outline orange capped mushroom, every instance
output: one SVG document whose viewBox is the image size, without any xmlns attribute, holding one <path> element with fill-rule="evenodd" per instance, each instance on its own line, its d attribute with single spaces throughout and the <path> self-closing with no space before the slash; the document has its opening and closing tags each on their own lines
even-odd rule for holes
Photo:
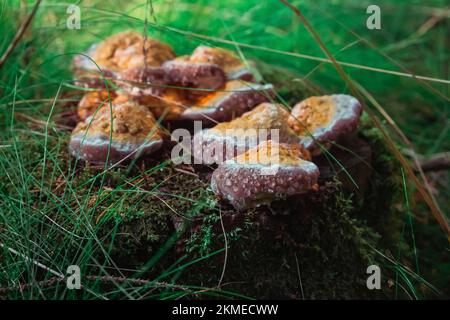
<svg viewBox="0 0 450 320">
<path fill-rule="evenodd" d="M 78 124 L 72 133 L 69 147 L 71 154 L 77 158 L 90 162 L 99 163 L 116 163 L 129 159 L 133 159 L 143 155 L 148 155 L 160 149 L 163 143 L 163 135 L 161 129 L 155 120 L 151 112 L 147 108 L 131 102 L 127 102 L 120 104 L 113 104 L 111 108 L 107 106 L 102 107 L 99 111 Z"/>
<path fill-rule="evenodd" d="M 356 130 L 362 110 L 361 104 L 353 97 L 345 94 L 335 94 L 335 95 L 312 97 L 306 99 L 295 105 L 288 120 L 290 126 L 301 138 L 302 145 L 316 154 L 320 153 L 322 147 L 328 148 L 331 143 L 336 141 L 342 137 L 350 134 Z"/>
<path fill-rule="evenodd" d="M 210 129 L 203 130 L 195 134 L 193 139 L 194 151 L 194 157 L 198 160 L 207 163 L 220 163 L 242 153 L 264 141 L 269 140 L 273 140 L 280 143 L 299 143 L 299 138 L 287 124 L 287 119 L 289 114 L 280 104 L 263 103 L 250 111 L 245 113 L 240 117 L 228 122 L 223 122 Z"/>
<path fill-rule="evenodd" d="M 206 95 L 222 87 L 226 81 L 226 76 L 223 70 L 217 64 L 202 63 L 198 63 L 190 61 L 189 57 L 183 56 L 170 61 L 164 62 L 163 67 L 166 73 L 168 83 L 172 86 L 185 88 L 191 96 L 196 97 Z"/>
<path fill-rule="evenodd" d="M 214 48 L 206 46 L 198 46 L 194 51 L 190 57 L 190 62 L 200 63 L 204 63 L 215 64 L 222 68 L 225 72 L 227 76 L 228 80 L 232 80 L 239 79 L 247 81 L 253 81 L 254 79 L 253 75 L 243 61 L 238 57 L 232 51 L 220 48 Z"/>
<path fill-rule="evenodd" d="M 228 121 L 240 116 L 244 113 L 251 110 L 256 106 L 264 102 L 269 102 L 274 94 L 272 85 L 263 85 L 245 82 L 239 80 L 227 81 L 224 89 L 208 94 L 200 99 L 190 108 L 185 110 L 180 116 L 181 119 L 190 120 L 201 120 L 207 123 L 214 123 Z"/>
<path fill-rule="evenodd" d="M 84 80 L 86 85 L 93 85 L 98 86 L 102 84 L 98 81 L 86 81 L 90 78 L 95 79 L 100 71 L 107 77 L 116 78 L 117 74 L 131 68 L 142 67 L 160 67 L 164 62 L 175 58 L 175 54 L 170 46 L 155 39 L 149 37 L 145 38 L 138 32 L 130 30 L 113 35 L 107 38 L 103 41 L 90 47 L 84 55 L 77 55 L 74 59 L 73 64 L 78 77 L 88 75 L 88 78 Z"/>
<path fill-rule="evenodd" d="M 279 144 L 271 140 L 263 142 L 244 153 L 222 163 L 213 173 L 211 181 L 211 187 L 214 193 L 230 202 L 236 209 L 240 210 L 270 203 L 275 200 L 288 196 L 308 192 L 316 186 L 319 175 L 319 169 L 315 164 L 303 158 L 303 150 L 299 145 Z"/>
<path fill-rule="evenodd" d="M 101 91 L 93 91 L 85 93 L 81 99 L 78 104 L 77 111 L 77 115 L 78 119 L 83 120 L 92 115 L 96 110 L 101 108 L 102 106 L 106 105 L 111 101 L 115 99 L 117 95 L 114 91 L 109 91 L 103 90 Z"/>
<path fill-rule="evenodd" d="M 115 82 L 134 100 L 140 104 L 149 108 L 157 118 L 162 117 L 166 120 L 172 120 L 177 119 L 180 114 L 193 103 L 189 99 L 188 91 L 171 87 L 167 85 L 166 71 L 162 68 L 138 67 L 127 70 L 120 75 L 120 79 Z"/>
</svg>

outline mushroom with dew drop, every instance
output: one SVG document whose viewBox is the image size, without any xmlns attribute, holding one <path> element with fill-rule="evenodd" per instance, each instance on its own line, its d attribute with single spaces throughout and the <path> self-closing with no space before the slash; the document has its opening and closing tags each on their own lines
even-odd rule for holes
<svg viewBox="0 0 450 320">
<path fill-rule="evenodd" d="M 239 79 L 247 81 L 254 81 L 253 75 L 249 69 L 243 61 L 232 52 L 232 51 L 220 48 L 214 48 L 206 46 L 198 46 L 194 51 L 190 57 L 190 61 L 198 63 L 206 63 L 215 64 L 222 68 L 225 72 L 228 80 L 234 80 Z"/>
<path fill-rule="evenodd" d="M 269 103 L 262 103 L 250 111 L 245 113 L 240 117 L 228 122 L 222 122 L 212 128 L 203 130 L 195 134 L 193 140 L 193 151 L 194 157 L 208 163 L 220 163 L 237 155 L 244 152 L 253 147 L 266 140 L 273 140 L 282 143 L 299 143 L 299 138 L 295 133 L 287 124 L 287 120 L 289 113 L 284 109 L 282 105 Z"/>
<path fill-rule="evenodd" d="M 99 77 L 102 72 L 105 77 L 117 78 L 118 74 L 126 70 L 141 67 L 149 67 L 154 68 L 159 67 L 166 61 L 174 59 L 176 56 L 171 47 L 168 45 L 152 38 L 144 38 L 140 33 L 131 30 L 118 33 L 107 38 L 101 42 L 93 45 L 87 50 L 85 54 L 75 56 L 73 63 L 74 68 L 78 78 L 85 78 L 84 85 L 89 86 L 102 87 L 102 81 Z"/>
<path fill-rule="evenodd" d="M 315 164 L 302 158 L 303 151 L 299 145 L 279 144 L 270 140 L 264 142 L 242 154 L 223 163 L 212 173 L 211 186 L 214 193 L 230 202 L 238 210 L 259 206 L 287 196 L 308 192 L 316 186 L 319 175 L 319 170 Z"/>
<path fill-rule="evenodd" d="M 128 159 L 134 159 L 142 155 L 148 155 L 160 149 L 163 143 L 163 135 L 161 129 L 155 120 L 151 112 L 145 107 L 127 101 L 126 103 L 109 105 L 102 107 L 98 112 L 79 123 L 72 132 L 69 148 L 72 155 L 76 158 L 95 163 L 116 163 L 124 161 Z"/>
<path fill-rule="evenodd" d="M 301 138 L 301 144 L 315 155 L 320 153 L 322 148 L 327 148 L 334 142 L 341 138 L 352 134 L 357 128 L 362 110 L 361 104 L 354 97 L 343 94 L 335 94 L 335 95 L 312 97 L 306 99 L 295 105 L 288 120 L 290 126 Z"/>
<path fill-rule="evenodd" d="M 200 120 L 206 123 L 214 123 L 228 121 L 240 116 L 244 113 L 251 110 L 256 106 L 264 102 L 269 102 L 272 98 L 274 94 L 272 85 L 263 85 L 236 80 L 226 82 L 225 88 L 209 94 L 199 99 L 194 105 L 187 109 L 180 115 L 180 119 L 187 120 Z"/>
</svg>

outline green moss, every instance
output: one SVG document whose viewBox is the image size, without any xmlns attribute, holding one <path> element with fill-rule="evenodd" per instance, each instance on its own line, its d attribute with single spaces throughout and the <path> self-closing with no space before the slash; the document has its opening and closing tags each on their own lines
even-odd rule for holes
<svg viewBox="0 0 450 320">
<path fill-rule="evenodd" d="M 365 286 L 365 270 L 374 260 L 374 253 L 369 246 L 375 246 L 378 237 L 371 229 L 351 216 L 354 210 L 351 198 L 345 195 L 339 182 L 335 181 L 322 188 L 320 195 L 301 196 L 289 198 L 284 204 L 274 204 L 271 209 L 261 208 L 244 213 L 246 217 L 244 223 L 232 229 L 237 231 L 234 238 L 229 236 L 232 232 L 227 233 L 228 248 L 224 283 L 231 283 L 225 287 L 249 296 L 260 298 L 352 298 L 368 298 L 374 295 Z M 191 271 L 188 283 L 195 283 L 201 281 L 204 285 L 213 286 L 218 284 L 224 265 L 224 255 L 221 255 L 195 266 L 195 271 Z M 216 249 L 224 246 L 224 235 L 217 232 L 215 240 L 211 247 Z M 198 234 L 200 239 L 204 226 L 212 228 L 209 222 L 214 219 L 208 218 L 208 223 L 204 222 Z M 304 291 L 302 296 L 301 285 Z"/>
<path fill-rule="evenodd" d="M 381 133 L 373 125 L 367 114 L 364 113 L 359 131 L 360 135 L 370 144 L 372 151 L 372 167 L 373 173 L 359 213 L 358 214 L 360 218 L 366 220 L 369 225 L 380 234 L 383 234 L 382 246 L 390 246 L 392 250 L 392 244 L 398 244 L 401 237 L 402 223 L 404 215 L 395 204 L 402 203 L 403 199 L 401 173 L 400 169 L 401 165 L 388 149 Z"/>
</svg>

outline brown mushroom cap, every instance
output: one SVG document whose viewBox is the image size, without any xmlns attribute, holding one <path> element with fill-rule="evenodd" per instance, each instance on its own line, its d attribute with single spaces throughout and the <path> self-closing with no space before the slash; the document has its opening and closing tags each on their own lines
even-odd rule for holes
<svg viewBox="0 0 450 320">
<path fill-rule="evenodd" d="M 148 107 L 157 118 L 162 117 L 166 120 L 172 120 L 177 118 L 183 111 L 189 107 L 192 102 L 188 98 L 188 90 L 179 89 L 168 86 L 166 72 L 163 68 L 157 67 L 152 68 L 148 67 L 135 67 L 127 70 L 121 73 L 118 80 L 116 82 L 130 97 L 141 105 Z"/>
<path fill-rule="evenodd" d="M 337 141 L 340 138 L 350 134 L 356 130 L 359 123 L 359 119 L 362 112 L 361 104 L 354 97 L 343 94 L 336 94 L 327 96 L 311 97 L 295 105 L 288 120 L 290 127 L 301 137 L 303 146 L 316 154 L 320 153 L 320 146 L 325 147 L 331 142 Z"/>
<path fill-rule="evenodd" d="M 220 48 L 214 48 L 206 46 L 200 46 L 195 49 L 190 57 L 190 61 L 196 63 L 204 63 L 215 64 L 222 68 L 225 72 L 227 76 L 228 80 L 232 80 L 239 79 L 247 81 L 253 81 L 254 79 L 253 75 L 246 65 L 242 62 L 240 58 L 235 55 L 232 51 Z"/>
<path fill-rule="evenodd" d="M 143 155 L 150 154 L 161 148 L 163 142 L 162 131 L 149 110 L 145 107 L 129 102 L 121 104 L 114 104 L 111 108 L 107 106 L 102 107 L 96 114 L 79 123 L 73 131 L 72 134 L 69 147 L 71 154 L 77 158 L 90 162 L 99 163 L 109 162 L 114 163 L 127 159 L 133 159 Z"/>
<path fill-rule="evenodd" d="M 100 65 L 114 71 L 120 71 L 135 67 L 140 67 L 145 65 L 152 67 L 161 66 L 163 62 L 170 60 L 175 58 L 175 54 L 170 46 L 150 37 L 145 39 L 139 32 L 130 30 L 113 35 L 101 42 L 96 48 L 93 55 L 93 59 Z M 144 41 L 146 54 L 144 57 Z"/>
<path fill-rule="evenodd" d="M 141 34 L 135 31 L 125 31 L 114 35 L 97 44 L 92 45 L 84 55 L 78 55 L 73 59 L 73 64 L 78 77 L 84 77 L 91 80 L 84 83 L 90 85 L 100 86 L 100 82 L 92 80 L 98 77 L 99 67 L 106 77 L 116 78 L 118 72 L 133 68 L 146 66 L 151 67 L 159 67 L 164 62 L 175 58 L 175 54 L 170 46 L 152 38 L 145 39 Z M 144 40 L 145 42 L 145 58 L 144 55 Z"/>
<path fill-rule="evenodd" d="M 180 116 L 181 119 L 188 120 L 201 120 L 210 123 L 229 121 L 252 109 L 261 103 L 270 101 L 274 94 L 272 85 L 263 85 L 245 82 L 239 80 L 227 81 L 225 88 L 210 94 L 203 97 L 190 108 L 185 110 Z"/>
<path fill-rule="evenodd" d="M 180 86 L 186 88 L 192 96 L 200 96 L 205 95 L 222 87 L 226 81 L 226 76 L 223 70 L 218 65 L 205 63 L 196 63 L 190 62 L 188 57 L 179 57 L 179 58 L 166 62 L 162 65 L 166 73 L 169 84 L 173 86 Z"/>
<path fill-rule="evenodd" d="M 186 91 L 178 89 L 172 88 L 168 88 L 160 97 L 156 97 L 156 99 L 141 100 L 146 107 L 148 107 L 157 118 L 162 118 L 162 120 L 172 120 L 179 119 L 181 114 L 193 103 Z"/>
<path fill-rule="evenodd" d="M 117 76 L 116 72 L 112 71 L 105 67 L 96 64 L 92 61 L 95 51 L 98 46 L 99 45 L 95 44 L 88 49 L 84 55 L 76 55 L 73 60 L 73 66 L 76 80 L 75 85 L 86 88 L 101 89 L 106 89 L 105 81 L 109 79 L 113 79 Z"/>
<path fill-rule="evenodd" d="M 93 91 L 85 93 L 81 100 L 79 101 L 77 109 L 77 113 L 78 119 L 83 120 L 92 115 L 95 111 L 103 106 L 108 104 L 110 100 L 114 100 L 117 95 L 115 91 L 110 91 L 103 90 L 99 91 Z"/>
<path fill-rule="evenodd" d="M 315 164 L 301 158 L 301 150 L 298 145 L 279 144 L 272 141 L 264 141 L 254 148 L 240 155 L 221 164 L 213 173 L 211 181 L 211 187 L 214 193 L 227 200 L 238 210 L 259 206 L 280 198 L 292 195 L 305 193 L 312 189 L 317 183 L 319 171 Z"/>
<path fill-rule="evenodd" d="M 166 89 L 168 81 L 165 70 L 161 67 L 132 67 L 120 73 L 116 82 L 120 87 L 130 95 L 134 97 L 161 95 Z"/>
<path fill-rule="evenodd" d="M 287 124 L 287 120 L 289 113 L 284 109 L 282 105 L 269 103 L 262 103 L 252 110 L 229 122 L 223 122 L 210 129 L 206 129 L 199 132 L 194 135 L 193 142 L 194 150 L 193 154 L 196 159 L 201 159 L 206 163 L 220 163 L 254 147 L 262 141 L 269 140 L 277 140 L 281 143 L 299 143 L 299 138 Z"/>
</svg>

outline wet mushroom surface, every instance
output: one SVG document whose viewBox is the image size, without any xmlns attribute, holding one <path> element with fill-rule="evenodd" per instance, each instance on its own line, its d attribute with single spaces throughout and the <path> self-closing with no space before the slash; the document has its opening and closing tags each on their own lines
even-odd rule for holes
<svg viewBox="0 0 450 320">
<path fill-rule="evenodd" d="M 138 66 L 124 70 L 119 74 L 116 84 L 125 90 L 129 95 L 139 99 L 143 99 L 150 97 L 159 96 L 163 94 L 166 89 L 168 83 L 166 73 L 163 68 L 159 67 Z"/>
<path fill-rule="evenodd" d="M 146 107 L 129 102 L 119 104 L 115 104 L 102 107 L 99 111 L 78 124 L 73 131 L 71 136 L 69 148 L 71 153 L 75 158 L 94 163 L 116 163 L 130 159 L 134 159 L 141 156 L 151 154 L 161 148 L 163 141 L 163 136 L 162 131 L 151 112 Z"/>
<path fill-rule="evenodd" d="M 318 167 L 313 163 L 302 158 L 306 153 L 297 145 L 280 144 L 269 140 L 261 143 L 248 151 L 222 163 L 213 173 L 211 181 L 211 188 L 217 195 L 227 200 L 238 210 L 259 206 L 287 196 L 308 192 L 316 186 L 319 175 Z"/>
<path fill-rule="evenodd" d="M 163 67 L 166 73 L 168 83 L 172 86 L 179 86 L 188 89 L 190 94 L 195 97 L 206 95 L 222 87 L 225 83 L 227 78 L 225 73 L 222 68 L 215 64 L 203 63 L 197 63 L 190 61 L 189 56 L 182 56 L 164 63 Z"/>
<path fill-rule="evenodd" d="M 201 120 L 208 124 L 208 122 L 215 123 L 229 121 L 240 116 L 244 113 L 251 110 L 256 106 L 264 102 L 268 102 L 272 99 L 274 94 L 272 84 L 265 85 L 247 82 L 239 80 L 227 81 L 224 88 L 200 98 L 194 105 L 187 109 L 180 115 L 180 119 L 187 120 Z"/>
<path fill-rule="evenodd" d="M 97 78 L 102 74 L 107 78 L 117 78 L 120 73 L 130 69 L 146 67 L 153 68 L 159 67 L 166 61 L 175 59 L 176 55 L 170 46 L 160 41 L 150 37 L 144 38 L 144 36 L 138 32 L 130 30 L 115 34 L 98 43 L 92 45 L 84 54 L 75 56 L 73 63 L 74 70 L 77 77 L 85 79 L 84 83 L 86 86 L 95 87 L 101 86 L 101 80 Z"/>
<path fill-rule="evenodd" d="M 305 99 L 294 106 L 289 117 L 288 122 L 290 126 L 301 138 L 301 142 L 304 147 L 310 150 L 315 154 L 319 154 L 322 148 L 329 148 L 333 142 L 337 142 L 341 138 L 350 135 L 357 129 L 362 111 L 361 105 L 353 96 L 342 94 L 336 94 L 325 96 L 316 96 Z"/>
<path fill-rule="evenodd" d="M 108 103 L 110 99 L 114 99 L 116 93 L 107 91 L 104 90 L 100 91 L 94 91 L 85 93 L 79 102 L 77 108 L 77 116 L 79 120 L 84 120 L 88 117 L 92 115 L 97 109 Z"/>
<path fill-rule="evenodd" d="M 157 118 L 161 117 L 165 120 L 171 120 L 178 119 L 181 114 L 193 104 L 193 100 L 190 99 L 189 90 L 182 88 L 176 88 L 169 85 L 166 72 L 163 68 L 138 67 L 127 70 L 120 74 L 120 79 L 115 81 L 117 85 L 121 87 L 128 96 L 139 104 L 146 106 Z"/>
<path fill-rule="evenodd" d="M 99 43 L 91 46 L 86 53 L 91 59 L 84 56 L 77 56 L 74 62 L 75 68 L 91 70 L 96 70 L 95 64 L 91 60 L 92 58 L 99 67 L 115 72 L 122 71 L 127 69 L 146 65 L 152 67 L 161 66 L 164 62 L 175 58 L 175 54 L 172 48 L 168 45 L 156 39 L 148 37 L 145 40 L 143 35 L 135 31 L 125 31 L 112 35 Z"/>
<path fill-rule="evenodd" d="M 233 52 L 229 50 L 221 48 L 216 48 L 205 46 L 200 46 L 195 49 L 190 57 L 190 61 L 197 63 L 204 63 L 215 64 L 222 68 L 225 72 L 228 80 L 234 80 L 239 79 L 247 81 L 254 81 L 254 77 L 250 70 L 244 62 Z"/>
<path fill-rule="evenodd" d="M 210 163 L 220 163 L 252 148 L 263 141 L 268 140 L 276 140 L 281 143 L 299 143 L 299 138 L 286 122 L 290 114 L 281 104 L 262 103 L 250 111 L 245 113 L 240 117 L 228 122 L 223 122 L 218 124 L 212 128 L 203 130 L 195 134 L 193 139 L 194 151 L 194 157 Z"/>
</svg>

